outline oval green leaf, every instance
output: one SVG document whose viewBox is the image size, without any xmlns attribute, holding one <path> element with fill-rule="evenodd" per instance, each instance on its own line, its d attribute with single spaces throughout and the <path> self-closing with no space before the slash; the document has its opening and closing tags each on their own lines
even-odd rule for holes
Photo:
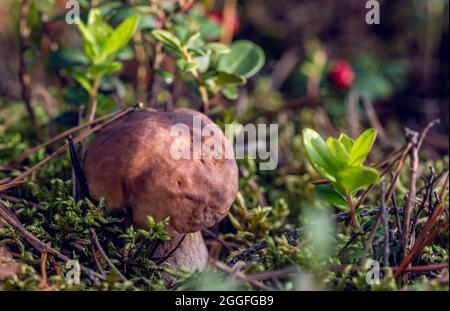
<svg viewBox="0 0 450 311">
<path fill-rule="evenodd" d="M 265 62 L 265 55 L 262 49 L 257 45 L 249 41 L 242 40 L 234 43 L 231 47 L 231 52 L 222 56 L 219 61 L 218 70 L 239 76 L 243 76 L 248 79 L 253 76 L 260 71 Z"/>
</svg>

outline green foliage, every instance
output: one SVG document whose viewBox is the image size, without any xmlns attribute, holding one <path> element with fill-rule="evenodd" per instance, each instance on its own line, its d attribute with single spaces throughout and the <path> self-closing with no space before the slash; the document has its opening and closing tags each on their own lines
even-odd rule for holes
<svg viewBox="0 0 450 311">
<path fill-rule="evenodd" d="M 86 275 L 82 275 L 82 281 L 81 288 L 93 287 L 100 289 L 131 289 L 132 286 L 143 289 L 164 289 L 164 280 L 162 276 L 162 272 L 148 256 L 153 242 L 169 240 L 168 234 L 165 229 L 169 222 L 169 218 L 156 223 L 152 217 L 148 216 L 149 230 L 138 229 L 126 225 L 127 214 L 123 211 L 113 215 L 106 210 L 102 200 L 97 205 L 87 200 L 76 201 L 71 197 L 72 185 L 70 181 L 65 182 L 59 179 L 53 179 L 48 188 L 42 185 L 30 184 L 26 188 L 39 201 L 44 209 L 38 209 L 22 203 L 12 205 L 6 202 L 0 201 L 11 208 L 30 232 L 45 243 L 50 243 L 53 248 L 65 253 L 71 258 L 79 260 L 80 265 L 92 267 L 93 254 L 91 229 L 95 229 L 99 242 L 112 262 L 122 271 L 128 271 L 129 282 L 122 282 L 111 272 L 106 281 L 94 284 Z M 24 266 L 18 277 L 9 280 L 4 286 L 10 289 L 34 289 L 39 282 L 33 275 L 33 265 L 40 263 L 40 255 L 27 240 L 9 226 L 0 228 L 0 239 L 13 251 L 17 251 Z M 66 284 L 62 275 L 59 279 L 51 279 L 63 290 L 68 289 L 72 290 L 77 288 Z M 98 259 L 105 272 L 110 269 L 104 260 Z M 62 267 L 65 263 L 59 263 Z"/>
<path fill-rule="evenodd" d="M 70 70 L 74 79 L 89 93 L 92 92 L 94 81 L 101 81 L 106 76 L 120 71 L 122 67 L 120 60 L 124 58 L 124 52 L 126 52 L 126 46 L 133 36 L 138 27 L 140 19 L 139 15 L 133 15 L 129 17 L 114 29 L 109 24 L 103 16 L 101 10 L 97 9 L 92 9 L 89 13 L 86 23 L 81 20 L 77 21 L 77 26 L 82 38 L 84 50 L 83 51 L 73 48 L 62 48 L 50 54 L 49 59 L 49 63 L 56 69 L 65 69 Z"/>
<path fill-rule="evenodd" d="M 100 11 L 96 9 L 92 9 L 89 14 L 88 19 L 86 24 L 79 20 L 77 24 L 78 29 L 82 36 L 85 56 L 89 59 L 89 65 L 85 71 L 81 71 L 75 72 L 74 76 L 77 80 L 88 92 L 92 92 L 92 86 L 89 81 L 100 80 L 106 75 L 114 73 L 118 71 L 122 68 L 122 64 L 116 60 L 119 51 L 125 47 L 132 37 L 137 29 L 139 22 L 139 17 L 135 15 L 128 18 L 124 21 L 114 30 L 102 17 Z"/>
<path fill-rule="evenodd" d="M 263 50 L 258 46 L 250 41 L 246 41 L 242 40 L 234 43 L 231 47 L 231 51 L 220 58 L 218 66 L 218 70 L 224 72 L 238 76 L 249 78 L 253 76 L 263 67 L 265 60 L 265 56 Z"/>
<path fill-rule="evenodd" d="M 370 54 L 362 54 L 355 60 L 356 79 L 355 84 L 356 88 L 361 94 L 374 101 L 379 100 L 385 100 L 389 98 L 397 91 L 403 87 L 405 83 L 405 78 L 408 68 L 408 64 L 401 60 L 394 60 L 388 61 L 380 59 Z"/>
<path fill-rule="evenodd" d="M 318 173 L 324 177 L 331 183 L 332 187 L 322 186 L 317 191 L 320 198 L 337 207 L 343 208 L 347 197 L 354 194 L 360 189 L 374 184 L 378 182 L 380 175 L 378 171 L 372 168 L 363 165 L 374 144 L 377 134 L 376 129 L 369 129 L 359 136 L 355 141 L 343 133 L 338 139 L 331 137 L 325 142 L 318 133 L 311 129 L 305 129 L 303 132 L 304 145 L 308 156 L 311 163 Z"/>
<path fill-rule="evenodd" d="M 265 60 L 264 53 L 260 47 L 253 43 L 248 41 L 238 41 L 234 43 L 229 47 L 225 44 L 214 42 L 206 42 L 202 37 L 200 31 L 185 31 L 175 27 L 172 31 L 160 29 L 154 30 L 152 32 L 153 37 L 163 45 L 165 50 L 175 58 L 177 67 L 181 75 L 189 77 L 200 87 L 204 87 L 210 94 L 215 95 L 221 92 L 227 99 L 236 99 L 237 87 L 247 83 L 247 79 L 258 73 L 264 64 Z"/>
</svg>

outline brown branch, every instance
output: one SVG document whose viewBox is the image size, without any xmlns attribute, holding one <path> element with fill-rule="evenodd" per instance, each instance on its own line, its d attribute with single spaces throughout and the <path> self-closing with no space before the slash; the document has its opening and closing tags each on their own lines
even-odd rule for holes
<svg viewBox="0 0 450 311">
<path fill-rule="evenodd" d="M 31 102 L 31 79 L 29 74 L 26 68 L 26 53 L 28 49 L 27 45 L 27 41 L 30 34 L 30 30 L 27 24 L 27 18 L 30 9 L 30 5 L 29 0 L 22 0 L 20 7 L 19 20 L 19 70 L 18 74 L 21 87 L 21 96 L 24 103 L 30 119 L 31 125 L 35 133 L 39 137 L 40 132 L 37 123 L 34 109 Z"/>
<path fill-rule="evenodd" d="M 406 204 L 404 217 L 403 222 L 402 236 L 403 252 L 404 256 L 406 256 L 409 247 L 410 229 L 411 216 L 416 202 L 417 182 L 418 177 L 419 161 L 419 153 L 418 144 L 419 134 L 415 132 L 409 131 L 407 129 L 407 136 L 409 140 L 413 145 L 411 150 L 410 173 L 409 189 L 409 193 Z"/>
<path fill-rule="evenodd" d="M 187 235 L 188 234 L 184 234 L 183 236 L 174 248 L 165 255 L 161 257 L 152 258 L 153 261 L 158 265 L 159 265 L 164 262 L 172 256 L 179 248 L 184 241 Z M 156 252 L 156 249 L 155 250 Z"/>
<path fill-rule="evenodd" d="M 59 134 L 45 142 L 39 145 L 26 150 L 26 151 L 7 165 L 9 167 L 13 166 L 20 163 L 39 150 L 47 147 L 61 140 L 66 138 L 67 136 L 75 133 L 82 129 L 92 126 L 104 121 L 117 115 L 127 110 L 128 109 L 123 109 L 123 110 L 111 113 L 97 119 L 92 122 L 85 123 L 67 130 Z"/>
<path fill-rule="evenodd" d="M 449 265 L 449 263 L 438 263 L 440 264 L 427 265 L 411 267 L 403 270 L 403 272 L 414 273 L 420 273 L 432 271 L 437 271 L 441 270 L 448 269 Z M 331 266 L 328 268 L 332 271 L 337 272 L 342 272 L 349 268 L 350 267 L 351 272 L 359 271 L 363 271 L 367 269 L 363 266 L 354 266 L 342 265 L 338 265 L 336 266 Z M 381 267 L 380 270 L 392 269 L 396 273 L 399 269 L 399 267 Z"/>
<path fill-rule="evenodd" d="M 127 282 L 128 281 L 126 278 L 117 268 L 112 262 L 102 247 L 98 240 L 95 230 L 91 228 L 90 231 L 92 239 L 93 244 L 95 245 L 103 258 L 107 263 L 110 268 L 121 278 L 123 282 Z M 95 257 L 95 252 L 94 255 Z"/>
<path fill-rule="evenodd" d="M 364 97 L 363 103 L 366 111 L 367 117 L 372 127 L 377 129 L 379 139 L 382 144 L 389 147 L 398 148 L 398 143 L 389 139 L 387 134 L 383 126 L 380 121 L 376 112 L 370 100 L 366 97 Z"/>
<path fill-rule="evenodd" d="M 44 159 L 15 178 L 11 181 L 6 184 L 0 186 L 0 192 L 14 187 L 18 185 L 26 182 L 26 178 L 51 160 L 68 150 L 68 144 L 65 144 L 57 149 L 51 154 Z M 96 126 L 97 127 L 92 128 L 76 137 L 73 141 L 74 144 L 77 144 L 83 141 L 91 134 L 100 130 L 107 125 L 122 117 L 135 109 L 137 106 L 127 109 L 119 113 L 112 118 L 106 122 Z"/>
<path fill-rule="evenodd" d="M 41 280 L 39 283 L 38 288 L 41 290 L 45 289 L 48 286 L 47 281 L 47 274 L 46 267 L 47 257 L 48 253 L 45 251 L 41 253 L 41 267 L 40 265 L 41 271 Z"/>
<path fill-rule="evenodd" d="M 385 181 L 383 180 L 381 184 L 381 200 L 380 198 L 381 205 L 380 203 L 381 209 L 381 218 L 383 223 L 384 231 L 384 265 L 385 267 L 389 266 L 390 250 L 390 245 L 389 238 L 390 240 L 389 223 L 389 215 L 388 210 L 386 206 L 386 199 L 387 201 L 386 192 Z"/>
<path fill-rule="evenodd" d="M 237 16 L 237 0 L 225 0 L 225 2 L 223 10 L 223 18 L 221 38 L 220 41 L 225 44 L 229 44 L 232 42 L 234 34 L 235 26 L 235 21 L 238 17 Z"/>
<path fill-rule="evenodd" d="M 247 276 L 241 272 L 236 270 L 231 267 L 230 267 L 222 262 L 218 261 L 214 261 L 213 264 L 218 268 L 228 273 L 228 274 L 232 274 L 237 281 L 247 283 Z M 248 282 L 255 286 L 259 288 L 267 291 L 271 291 L 272 289 L 260 281 L 256 280 L 249 280 Z"/>
<path fill-rule="evenodd" d="M 403 167 L 408 154 L 412 147 L 414 145 L 410 142 L 402 148 L 402 152 L 397 162 L 397 166 L 395 172 L 391 178 L 389 190 L 387 192 L 386 198 L 391 198 L 395 190 L 395 186 L 400 175 L 401 171 Z M 381 222 L 381 208 L 377 216 L 376 221 L 373 227 L 369 237 L 366 242 L 365 248 L 363 256 L 360 261 L 361 264 L 364 265 L 369 252 L 372 248 L 372 244 L 379 226 L 380 226 Z M 358 206 L 363 203 L 367 194 L 374 186 L 370 186 L 363 194 L 358 202 Z M 394 162 L 392 166 L 396 163 Z M 384 176 L 384 174 L 381 175 Z"/>
<path fill-rule="evenodd" d="M 41 211 L 45 211 L 46 209 L 45 207 L 39 204 L 28 201 L 24 199 L 20 199 L 15 197 L 3 194 L 0 194 L 0 199 L 11 202 L 11 203 L 28 205 Z"/>
<path fill-rule="evenodd" d="M 407 255 L 408 249 L 410 242 L 410 238 L 413 233 L 410 229 L 411 225 L 411 216 L 415 206 L 416 201 L 417 185 L 418 174 L 419 164 L 419 153 L 425 139 L 428 133 L 431 129 L 433 127 L 441 121 L 435 120 L 430 122 L 420 134 L 407 129 L 406 131 L 408 139 L 413 146 L 411 150 L 410 178 L 409 193 L 406 204 L 403 225 L 403 234 L 402 238 L 403 244 L 403 253 L 405 257 Z"/>
<path fill-rule="evenodd" d="M 360 120 L 359 113 L 358 109 L 359 99 L 360 98 L 358 92 L 354 90 L 352 90 L 348 93 L 347 97 L 346 102 L 347 122 L 350 128 L 350 136 L 355 137 L 359 134 L 359 130 Z"/>
</svg>

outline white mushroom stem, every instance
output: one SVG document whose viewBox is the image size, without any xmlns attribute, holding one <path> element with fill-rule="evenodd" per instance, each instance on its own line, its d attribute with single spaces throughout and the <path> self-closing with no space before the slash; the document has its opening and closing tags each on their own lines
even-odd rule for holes
<svg viewBox="0 0 450 311">
<path fill-rule="evenodd" d="M 205 269 L 208 261 L 208 251 L 201 232 L 196 232 L 187 234 L 184 236 L 179 236 L 161 244 L 156 251 L 154 255 L 155 259 L 166 258 L 160 265 L 161 267 L 165 267 L 173 269 L 180 268 L 184 268 L 192 272 L 196 270 L 200 271 Z"/>
</svg>

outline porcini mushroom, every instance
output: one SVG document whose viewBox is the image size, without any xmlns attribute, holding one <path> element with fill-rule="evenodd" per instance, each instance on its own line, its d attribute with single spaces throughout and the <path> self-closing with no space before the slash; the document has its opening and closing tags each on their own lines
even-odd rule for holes
<svg viewBox="0 0 450 311">
<path fill-rule="evenodd" d="M 148 228 L 147 216 L 151 215 L 158 222 L 170 216 L 170 220 L 167 230 L 172 240 L 162 243 L 153 256 L 160 258 L 168 257 L 163 264 L 173 267 L 184 267 L 192 271 L 204 269 L 207 263 L 208 252 L 200 230 L 211 227 L 224 218 L 234 200 L 238 190 L 238 170 L 231 145 L 217 125 L 203 114 L 187 109 L 178 109 L 168 112 L 147 109 L 130 113 L 109 125 L 99 132 L 88 147 L 84 165 L 84 169 L 90 193 L 94 199 L 104 198 L 108 209 L 131 208 L 134 226 L 141 228 Z M 203 152 L 196 157 L 192 152 L 188 158 L 176 159 L 171 152 L 171 148 L 188 148 L 191 152 L 195 141 L 214 143 L 222 148 L 221 157 L 208 155 Z M 173 135 L 174 126 L 180 125 L 189 129 L 189 136 L 177 137 Z M 214 135 L 203 135 L 193 127 L 197 119 L 202 129 L 214 129 Z"/>
</svg>

